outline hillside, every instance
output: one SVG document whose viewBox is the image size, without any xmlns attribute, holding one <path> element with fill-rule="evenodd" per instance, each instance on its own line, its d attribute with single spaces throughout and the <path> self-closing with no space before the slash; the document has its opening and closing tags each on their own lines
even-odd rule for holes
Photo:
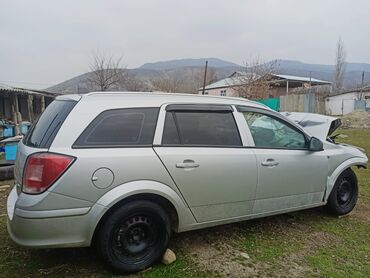
<svg viewBox="0 0 370 278">
<path fill-rule="evenodd" d="M 219 68 L 235 67 L 239 67 L 241 66 L 231 62 L 216 58 L 200 58 L 198 59 L 178 59 L 174 60 L 162 61 L 151 63 L 146 63 L 139 68 L 139 69 L 162 70 L 167 70 L 185 67 L 204 67 L 206 61 L 208 61 L 208 67 Z"/>
<path fill-rule="evenodd" d="M 155 85 L 159 82 L 175 83 L 175 80 L 177 84 L 172 84 L 173 90 L 184 92 L 195 92 L 202 84 L 205 61 L 208 60 L 209 74 L 209 83 L 226 77 L 235 71 L 243 69 L 240 65 L 224 60 L 216 58 L 201 58 L 199 59 L 180 59 L 150 63 L 146 63 L 138 68 L 127 70 L 128 78 L 127 82 L 118 89 L 123 91 L 130 90 L 138 90 L 147 91 L 158 90 Z M 304 63 L 299 61 L 287 60 L 278 60 L 276 68 L 276 73 L 300 76 L 311 76 L 318 79 L 332 81 L 334 70 L 334 65 L 314 64 Z M 88 77 L 89 73 L 85 73 L 48 88 L 46 90 L 52 92 L 65 93 L 85 93 L 92 90 L 88 83 Z M 370 84 L 370 64 L 362 63 L 347 63 L 344 85 L 348 88 L 352 88 L 360 85 L 362 72 L 365 71 L 365 84 Z"/>
</svg>

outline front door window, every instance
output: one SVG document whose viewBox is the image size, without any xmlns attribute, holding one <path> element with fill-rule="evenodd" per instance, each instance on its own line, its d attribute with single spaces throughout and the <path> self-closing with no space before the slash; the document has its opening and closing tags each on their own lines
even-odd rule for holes
<svg viewBox="0 0 370 278">
<path fill-rule="evenodd" d="M 299 149 L 307 149 L 307 143 L 304 134 L 281 120 L 265 114 L 253 112 L 243 112 L 243 113 L 248 125 L 255 143 L 255 147 L 270 148 L 276 148 Z"/>
</svg>

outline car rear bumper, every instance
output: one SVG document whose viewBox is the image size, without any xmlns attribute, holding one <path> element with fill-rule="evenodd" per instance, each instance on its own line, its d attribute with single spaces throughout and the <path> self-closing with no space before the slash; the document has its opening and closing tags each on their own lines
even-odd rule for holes
<svg viewBox="0 0 370 278">
<path fill-rule="evenodd" d="M 105 207 L 95 206 L 92 208 L 76 208 L 72 209 L 35 211 L 20 209 L 16 207 L 17 195 L 15 186 L 8 197 L 7 210 L 8 217 L 7 226 L 8 232 L 12 240 L 19 245 L 26 247 L 38 248 L 75 247 L 82 247 L 90 245 L 92 236 L 97 223 L 98 215 L 103 213 Z"/>
</svg>

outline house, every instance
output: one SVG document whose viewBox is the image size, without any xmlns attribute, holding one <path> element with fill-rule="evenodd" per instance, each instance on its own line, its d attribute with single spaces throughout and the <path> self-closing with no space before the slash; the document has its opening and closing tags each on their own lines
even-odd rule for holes
<svg viewBox="0 0 370 278">
<path fill-rule="evenodd" d="M 293 88 L 313 86 L 331 84 L 331 82 L 308 77 L 304 77 L 288 75 L 278 74 L 269 74 L 268 79 L 271 85 L 268 92 L 264 92 L 265 95 L 263 96 L 254 95 L 253 98 L 260 99 L 258 98 L 274 97 L 278 97 L 283 95 L 287 95 Z M 249 78 L 243 78 L 249 74 L 241 72 L 234 72 L 233 74 L 226 78 L 213 83 L 206 86 L 204 94 L 210 95 L 225 96 L 231 96 L 236 97 L 240 96 L 238 88 L 244 85 L 246 81 L 244 80 L 256 80 L 260 77 L 254 75 Z M 203 94 L 203 88 L 198 88 L 198 94 Z"/>
<path fill-rule="evenodd" d="M 38 115 L 42 113 L 47 105 L 51 103 L 58 94 L 51 93 L 44 91 L 13 87 L 1 84 L 0 85 L 0 120 L 3 124 L 8 123 L 14 126 L 15 135 L 20 134 L 20 126 L 22 122 L 26 121 L 31 123 L 37 119 Z"/>
<path fill-rule="evenodd" d="M 370 115 L 370 85 L 364 87 L 352 90 L 337 93 L 329 95 L 330 96 L 325 97 L 325 106 L 326 114 L 331 115 L 344 115 L 352 112 L 356 110 L 366 110 Z"/>
</svg>

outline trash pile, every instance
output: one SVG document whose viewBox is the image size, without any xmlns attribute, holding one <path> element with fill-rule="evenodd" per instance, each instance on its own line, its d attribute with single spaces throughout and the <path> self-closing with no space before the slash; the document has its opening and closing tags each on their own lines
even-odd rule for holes
<svg viewBox="0 0 370 278">
<path fill-rule="evenodd" d="M 353 112 L 345 115 L 341 117 L 342 124 L 341 128 L 370 128 L 370 115 L 365 111 L 355 111 Z"/>
</svg>

